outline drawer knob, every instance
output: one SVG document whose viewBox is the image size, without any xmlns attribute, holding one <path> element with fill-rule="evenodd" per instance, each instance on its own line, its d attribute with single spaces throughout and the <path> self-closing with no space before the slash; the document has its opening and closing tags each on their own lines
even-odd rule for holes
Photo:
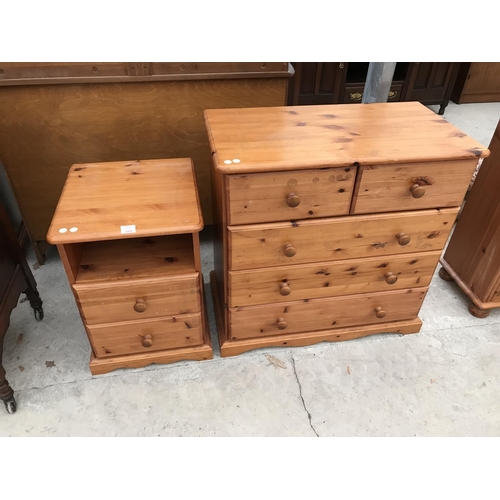
<svg viewBox="0 0 500 500">
<path fill-rule="evenodd" d="M 416 198 L 421 198 L 425 193 L 425 189 L 424 187 L 416 183 L 411 186 L 410 191 L 413 197 Z"/>
<path fill-rule="evenodd" d="M 386 281 L 387 284 L 391 285 L 396 283 L 398 279 L 398 278 L 395 274 L 391 272 L 387 272 L 385 275 Z"/>
<path fill-rule="evenodd" d="M 152 336 L 148 334 L 144 336 L 142 341 L 141 343 L 143 347 L 148 348 L 152 346 L 153 344 L 153 340 Z"/>
<path fill-rule="evenodd" d="M 289 193 L 287 197 L 287 205 L 292 208 L 299 206 L 300 202 L 301 201 L 299 196 L 294 193 Z"/>
<path fill-rule="evenodd" d="M 282 296 L 287 296 L 291 293 L 291 289 L 289 285 L 286 283 L 281 283 L 280 285 L 280 289 L 279 291 Z"/>
<path fill-rule="evenodd" d="M 377 318 L 383 318 L 387 315 L 386 314 L 385 310 L 381 309 L 383 308 L 379 306 L 375 308 L 375 314 Z"/>
<path fill-rule="evenodd" d="M 404 246 L 408 244 L 411 240 L 410 236 L 402 232 L 401 232 L 396 235 L 399 245 Z"/>
<path fill-rule="evenodd" d="M 282 317 L 277 320 L 277 325 L 278 329 L 283 330 L 287 328 L 287 323 Z"/>
<path fill-rule="evenodd" d="M 295 247 L 291 244 L 290 243 L 286 243 L 284 246 L 284 252 L 285 256 L 290 257 L 292 257 L 296 255 L 296 251 Z"/>
<path fill-rule="evenodd" d="M 139 313 L 146 311 L 147 307 L 146 303 L 145 303 L 144 299 L 136 299 L 136 303 L 134 305 L 134 310 Z"/>
</svg>

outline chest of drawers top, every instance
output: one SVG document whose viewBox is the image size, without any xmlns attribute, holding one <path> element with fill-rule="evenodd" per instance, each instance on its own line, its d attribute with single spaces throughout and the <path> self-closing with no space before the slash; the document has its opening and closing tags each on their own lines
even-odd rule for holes
<svg viewBox="0 0 500 500">
<path fill-rule="evenodd" d="M 488 149 L 418 102 L 402 102 L 398 103 L 379 103 L 356 106 L 348 105 L 322 105 L 308 106 L 205 110 L 205 118 L 216 168 L 223 173 L 250 173 L 328 167 L 361 166 L 456 160 L 478 159 L 487 155 Z"/>
</svg>

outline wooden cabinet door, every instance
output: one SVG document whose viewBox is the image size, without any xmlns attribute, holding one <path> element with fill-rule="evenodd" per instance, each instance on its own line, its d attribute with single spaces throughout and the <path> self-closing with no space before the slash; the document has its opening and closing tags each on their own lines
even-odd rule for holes
<svg viewBox="0 0 500 500">
<path fill-rule="evenodd" d="M 457 63 L 443 62 L 421 62 L 412 64 L 410 69 L 408 86 L 406 90 L 405 101 L 418 101 L 427 104 L 441 104 L 451 92 L 451 88 L 456 77 Z"/>
<path fill-rule="evenodd" d="M 299 62 L 292 64 L 295 70 L 295 75 L 290 84 L 288 95 L 288 105 L 334 104 L 339 102 L 340 87 L 343 73 L 348 63 L 328 62 Z"/>
</svg>

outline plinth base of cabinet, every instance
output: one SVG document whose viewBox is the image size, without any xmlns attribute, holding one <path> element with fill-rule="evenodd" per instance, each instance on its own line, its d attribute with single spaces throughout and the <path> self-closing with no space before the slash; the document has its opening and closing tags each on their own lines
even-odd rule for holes
<svg viewBox="0 0 500 500">
<path fill-rule="evenodd" d="M 490 313 L 492 309 L 500 308 L 500 302 L 482 302 L 479 298 L 467 285 L 447 262 L 442 256 L 439 263 L 443 266 L 439 271 L 439 276 L 446 281 L 454 281 L 461 289 L 471 301 L 468 307 L 469 312 L 474 316 L 480 318 L 486 318 Z"/>
<path fill-rule="evenodd" d="M 225 332 L 223 316 L 223 312 L 217 292 L 216 276 L 214 270 L 210 274 L 210 280 L 219 339 L 222 357 L 234 356 L 250 350 L 266 347 L 295 347 L 311 345 L 326 341 L 335 342 L 349 340 L 380 333 L 390 333 L 409 334 L 419 332 L 423 323 L 418 317 L 414 319 L 374 325 L 369 325 L 303 333 L 285 334 L 273 336 L 240 340 L 228 340 Z"/>
</svg>

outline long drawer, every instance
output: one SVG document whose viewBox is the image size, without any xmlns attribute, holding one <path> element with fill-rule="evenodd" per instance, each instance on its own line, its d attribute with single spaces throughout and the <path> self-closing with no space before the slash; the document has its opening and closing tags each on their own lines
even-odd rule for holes
<svg viewBox="0 0 500 500">
<path fill-rule="evenodd" d="M 354 213 L 358 214 L 363 213 L 388 212 L 406 210 L 417 210 L 429 208 L 452 207 L 460 205 L 468 187 L 477 164 L 477 160 L 417 163 L 409 165 L 389 165 L 362 167 L 359 171 L 358 176 L 359 187 L 354 207 Z"/>
<path fill-rule="evenodd" d="M 251 270 L 229 272 L 229 307 L 233 307 L 330 297 L 396 290 L 415 287 L 427 287 L 430 283 L 441 252 L 432 252 L 418 253 L 332 262 L 286 266 Z"/>
<path fill-rule="evenodd" d="M 417 252 L 442 250 L 457 214 L 458 208 L 449 209 L 356 216 L 242 226 L 229 226 L 229 271 L 284 265 L 331 261 Z"/>
<path fill-rule="evenodd" d="M 87 324 L 96 324 L 152 318 L 156 318 L 186 314 L 199 313 L 201 309 L 199 291 L 199 272 L 180 278 L 164 280 L 165 279 L 133 280 L 125 282 L 115 282 L 87 285 L 73 284 Z"/>
<path fill-rule="evenodd" d="M 411 319 L 416 317 L 424 299 L 427 288 L 417 288 L 413 289 L 322 299 L 316 299 L 258 306 L 253 306 L 229 309 L 229 316 L 230 338 L 234 340 L 269 336 L 284 333 L 293 333 L 332 329 L 351 326 L 383 323 L 407 319 Z"/>
<path fill-rule="evenodd" d="M 314 218 L 341 215 L 347 215 L 349 212 L 352 192 L 356 175 L 356 167 L 328 168 L 309 170 L 228 176 L 228 218 L 229 224 L 240 224 Z"/>
<path fill-rule="evenodd" d="M 124 322 L 102 325 L 91 325 L 87 326 L 97 357 L 104 357 L 130 354 L 201 345 L 203 341 L 201 314 L 165 318 L 158 320 L 151 320 L 128 322 Z"/>
</svg>

